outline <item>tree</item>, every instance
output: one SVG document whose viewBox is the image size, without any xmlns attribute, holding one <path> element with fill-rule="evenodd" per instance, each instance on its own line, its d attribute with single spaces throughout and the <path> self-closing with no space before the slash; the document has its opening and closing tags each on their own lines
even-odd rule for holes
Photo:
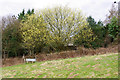
<svg viewBox="0 0 120 80">
<path fill-rule="evenodd" d="M 74 44 L 79 45 L 81 45 L 87 48 L 91 47 L 92 48 L 91 42 L 92 42 L 97 38 L 93 36 L 93 34 L 92 29 L 88 27 L 85 27 L 83 28 L 76 34 L 74 38 L 75 38 L 75 40 Z"/>
<path fill-rule="evenodd" d="M 116 40 L 119 30 L 118 21 L 118 17 L 117 19 L 118 15 L 118 7 L 113 4 L 112 3 L 112 7 L 109 11 L 109 15 L 107 16 L 105 21 L 104 21 L 106 25 L 107 31 L 107 35 L 108 33 L 107 37 L 109 37 L 109 41 L 112 42 L 115 40 Z"/>
<path fill-rule="evenodd" d="M 27 18 L 27 16 L 25 15 L 30 15 L 34 14 L 34 9 L 30 10 L 29 8 L 26 14 L 25 12 L 24 8 L 22 12 L 18 14 L 18 19 L 21 20 L 26 20 Z"/>
<path fill-rule="evenodd" d="M 17 56 L 19 53 L 19 49 L 21 48 L 20 44 L 21 40 L 21 36 L 19 32 L 19 23 L 20 23 L 16 18 L 15 16 L 9 16 L 5 18 L 4 16 L 2 19 L 2 49 L 4 53 L 5 53 L 5 52 L 9 54 L 9 56 Z"/>
<path fill-rule="evenodd" d="M 86 28 L 88 30 L 90 29 L 85 27 L 87 27 L 88 24 L 85 18 L 82 14 L 80 10 L 74 10 L 70 8 L 66 7 L 53 7 L 55 8 L 47 9 L 40 11 L 40 13 L 37 13 L 43 16 L 43 18 L 47 24 L 47 27 L 50 33 L 48 34 L 50 34 L 49 41 L 48 40 L 49 45 L 53 48 L 55 48 L 59 50 L 65 47 L 64 46 L 64 45 L 68 45 L 70 42 L 74 41 L 75 38 L 74 37 L 80 34 L 77 34 L 84 28 Z"/>
<path fill-rule="evenodd" d="M 120 30 L 119 29 L 118 22 L 118 18 L 117 18 L 114 16 L 111 20 L 111 21 L 108 26 L 109 26 L 108 30 L 109 32 L 109 36 L 115 39 L 115 37 L 116 39 Z"/>
<path fill-rule="evenodd" d="M 91 44 L 93 48 L 100 47 L 104 44 L 104 39 L 106 34 L 105 27 L 103 25 L 102 21 L 100 21 L 96 22 L 94 19 L 94 17 L 93 19 L 90 15 L 87 19 L 87 20 L 89 24 L 89 26 L 92 30 L 94 34 L 93 36 L 96 37 L 95 41 L 93 42 L 91 42 Z"/>
<path fill-rule="evenodd" d="M 24 19 L 25 15 L 25 10 L 23 8 L 23 11 L 19 14 L 18 15 L 18 19 L 20 20 Z"/>
<path fill-rule="evenodd" d="M 22 21 L 21 24 L 21 32 L 23 40 L 23 44 L 24 48 L 28 49 L 31 56 L 31 54 L 33 54 L 35 49 L 41 46 L 42 47 L 45 45 L 46 41 L 46 36 L 48 35 L 47 32 L 46 28 L 46 24 L 43 19 L 42 16 L 37 15 L 33 14 L 31 16 L 27 15 L 28 19 L 23 23 Z"/>
<path fill-rule="evenodd" d="M 106 15 L 106 18 L 104 22 L 106 25 L 111 22 L 111 20 L 115 15 L 117 18 L 118 14 L 118 6 L 115 6 L 113 3 L 112 6 L 110 10 L 109 9 L 109 13 L 110 14 Z"/>
</svg>

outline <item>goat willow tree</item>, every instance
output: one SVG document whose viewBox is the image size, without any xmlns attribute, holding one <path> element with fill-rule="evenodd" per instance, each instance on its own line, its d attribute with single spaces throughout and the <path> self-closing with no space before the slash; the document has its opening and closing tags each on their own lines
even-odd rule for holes
<svg viewBox="0 0 120 80">
<path fill-rule="evenodd" d="M 34 14 L 30 16 L 28 16 L 28 18 L 25 22 L 21 22 L 21 29 L 23 40 L 23 47 L 24 47 L 29 50 L 30 55 L 33 54 L 35 49 L 41 46 L 42 48 L 43 46 L 46 42 L 45 43 L 47 34 L 46 25 L 46 24 L 41 16 L 38 15 L 38 16 Z"/>
<path fill-rule="evenodd" d="M 76 42 L 76 40 L 73 39 L 77 39 L 77 40 L 78 42 L 82 40 L 80 40 L 78 41 L 77 37 L 78 38 L 84 38 L 83 40 L 90 41 L 88 40 L 93 40 L 91 39 L 90 39 L 92 35 L 92 33 L 91 29 L 87 27 L 88 25 L 88 24 L 85 17 L 82 14 L 80 10 L 68 8 L 69 7 L 54 7 L 56 8 L 46 9 L 40 12 L 42 13 L 40 13 L 43 17 L 43 18 L 47 24 L 47 26 L 50 32 L 51 37 L 50 38 L 50 44 L 58 48 L 58 49 L 65 48 L 62 46 L 67 45 L 70 43 L 74 41 Z M 81 34 L 85 36 L 84 37 L 82 36 L 81 35 Z"/>
</svg>

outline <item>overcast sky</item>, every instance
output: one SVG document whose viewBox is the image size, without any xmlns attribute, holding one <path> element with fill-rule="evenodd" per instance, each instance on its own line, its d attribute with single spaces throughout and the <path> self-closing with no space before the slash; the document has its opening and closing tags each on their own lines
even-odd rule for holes
<svg viewBox="0 0 120 80">
<path fill-rule="evenodd" d="M 23 10 L 21 9 L 25 9 L 27 11 L 30 7 L 30 9 L 34 8 L 35 10 L 42 9 L 49 7 L 53 7 L 59 5 L 63 6 L 67 5 L 69 7 L 74 8 L 78 8 L 82 10 L 82 13 L 86 15 L 86 17 L 90 15 L 98 21 L 98 20 L 102 20 L 103 21 L 108 13 L 108 11 L 111 7 L 112 3 L 114 3 L 115 0 L 0 0 L 0 8 L 1 12 L 0 13 L 0 17 L 8 15 L 16 15 L 17 17 L 17 13 L 18 14 Z M 117 2 L 120 0 L 116 0 Z"/>
</svg>

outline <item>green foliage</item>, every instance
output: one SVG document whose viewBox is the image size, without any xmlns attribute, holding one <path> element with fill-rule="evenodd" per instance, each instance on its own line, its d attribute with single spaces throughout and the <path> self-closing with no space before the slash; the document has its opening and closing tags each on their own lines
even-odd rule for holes
<svg viewBox="0 0 120 80">
<path fill-rule="evenodd" d="M 110 10 L 109 9 L 109 13 L 106 17 L 105 22 L 104 20 L 105 24 L 105 33 L 106 31 L 105 40 L 105 45 L 109 44 L 113 42 L 117 42 L 117 37 L 118 33 L 120 30 L 118 24 L 118 19 L 117 21 L 118 13 L 118 8 L 119 7 L 115 6 L 115 4 L 112 4 L 112 6 Z"/>
<path fill-rule="evenodd" d="M 23 8 L 23 11 L 19 14 L 18 15 L 18 19 L 22 20 L 23 18 L 24 20 L 25 14 L 25 10 Z"/>
<path fill-rule="evenodd" d="M 102 21 L 100 21 L 96 22 L 90 15 L 87 19 L 87 20 L 89 24 L 89 26 L 92 30 L 94 35 L 92 36 L 97 38 L 92 42 L 89 44 L 91 44 L 93 48 L 100 47 L 103 45 L 105 36 L 106 34 L 105 27 L 103 25 Z"/>
<path fill-rule="evenodd" d="M 34 9 L 30 10 L 29 8 L 26 14 L 24 8 L 23 11 L 19 14 L 18 15 L 18 19 L 21 20 L 26 20 L 27 19 L 27 15 L 31 15 L 34 14 Z"/>
<path fill-rule="evenodd" d="M 3 18 L 2 21 L 2 45 L 3 49 L 2 47 L 3 51 L 4 52 L 9 53 L 9 56 L 17 56 L 18 53 L 19 55 L 19 49 L 21 49 L 21 44 L 20 46 L 21 42 L 21 36 L 19 30 L 19 26 L 20 22 L 15 18 L 17 17 L 8 16 L 7 18 Z"/>
<path fill-rule="evenodd" d="M 117 39 L 117 36 L 120 30 L 118 24 L 118 20 L 115 16 L 111 19 L 111 23 L 108 24 L 109 28 L 108 26 L 109 36 L 115 39 L 116 37 Z"/>
</svg>

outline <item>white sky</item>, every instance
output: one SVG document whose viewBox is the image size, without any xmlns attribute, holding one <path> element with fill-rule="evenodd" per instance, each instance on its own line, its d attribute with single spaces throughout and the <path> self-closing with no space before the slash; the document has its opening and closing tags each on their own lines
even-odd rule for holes
<svg viewBox="0 0 120 80">
<path fill-rule="evenodd" d="M 0 17 L 8 15 L 15 15 L 17 16 L 24 8 L 27 11 L 30 7 L 30 9 L 34 8 L 35 10 L 42 9 L 49 7 L 53 7 L 59 5 L 63 6 L 67 5 L 69 7 L 74 8 L 78 8 L 82 10 L 82 13 L 86 15 L 87 16 L 91 15 L 91 16 L 96 19 L 95 20 L 99 21 L 97 20 L 101 20 L 103 21 L 108 13 L 110 11 L 107 11 L 111 8 L 112 2 L 113 4 L 115 0 L 0 0 Z M 120 0 L 116 0 L 117 2 Z"/>
</svg>

